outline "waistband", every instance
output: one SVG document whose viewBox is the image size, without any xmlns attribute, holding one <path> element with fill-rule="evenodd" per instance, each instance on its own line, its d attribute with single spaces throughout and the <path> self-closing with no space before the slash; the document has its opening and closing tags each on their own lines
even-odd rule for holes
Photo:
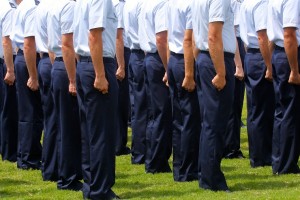
<svg viewBox="0 0 300 200">
<path fill-rule="evenodd" d="M 247 48 L 247 53 L 260 53 L 260 49 L 258 48 Z"/>
<path fill-rule="evenodd" d="M 63 62 L 63 57 L 57 57 L 56 56 L 55 61 L 62 62 Z"/>
<path fill-rule="evenodd" d="M 235 55 L 233 53 L 225 52 L 224 53 L 224 57 L 228 58 L 232 58 L 233 59 Z M 200 55 L 201 53 L 209 55 L 210 58 L 210 54 L 209 51 L 206 51 L 200 50 Z"/>
<path fill-rule="evenodd" d="M 177 53 L 170 51 L 170 53 L 172 56 L 183 57 L 184 55 L 185 54 Z"/>
<path fill-rule="evenodd" d="M 0 64 L 3 64 L 4 63 L 4 59 L 0 58 Z"/>
<path fill-rule="evenodd" d="M 131 52 L 130 48 L 126 47 L 124 47 L 124 51 L 129 52 Z"/>
<path fill-rule="evenodd" d="M 19 49 L 18 48 L 17 55 L 24 55 L 24 54 L 23 50 Z"/>
<path fill-rule="evenodd" d="M 40 56 L 41 54 L 41 58 L 44 58 L 49 57 L 49 54 L 45 52 L 41 52 Z"/>
<path fill-rule="evenodd" d="M 277 45 L 274 45 L 274 49 L 276 50 L 285 51 L 284 47 L 281 47 Z"/>
<path fill-rule="evenodd" d="M 147 52 L 146 55 L 159 55 L 158 52 L 158 51 L 154 52 Z"/>
<path fill-rule="evenodd" d="M 145 52 L 140 49 L 131 49 L 132 54 L 133 53 L 144 54 L 144 53 Z"/>
<path fill-rule="evenodd" d="M 91 56 L 79 56 L 79 61 L 82 62 L 92 62 L 92 60 Z M 107 57 L 103 57 L 103 62 L 106 63 L 110 63 L 115 61 L 115 59 L 113 58 Z"/>
</svg>

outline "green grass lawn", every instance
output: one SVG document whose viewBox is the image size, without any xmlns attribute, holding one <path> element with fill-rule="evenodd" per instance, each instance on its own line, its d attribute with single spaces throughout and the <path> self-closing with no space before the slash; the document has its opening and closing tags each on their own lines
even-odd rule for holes
<svg viewBox="0 0 300 200">
<path fill-rule="evenodd" d="M 249 166 L 246 128 L 242 128 L 241 141 L 242 150 L 247 159 L 222 160 L 222 168 L 226 177 L 228 185 L 233 192 L 231 193 L 219 192 L 215 192 L 199 189 L 197 181 L 182 183 L 177 183 L 173 181 L 172 173 L 160 174 L 146 174 L 143 165 L 131 165 L 130 160 L 130 156 L 125 156 L 117 157 L 116 176 L 116 183 L 113 189 L 122 199 L 212 199 L 272 199 L 300 199 L 300 175 L 282 175 L 280 176 L 272 175 L 271 167 L 257 168 L 253 169 Z M 41 171 L 26 171 L 18 170 L 15 163 L 4 162 L 0 162 L 0 199 L 67 199 L 71 200 L 82 199 L 82 192 L 62 191 L 56 189 L 56 184 L 52 182 L 42 182 Z M 243 120 L 245 123 L 245 110 L 244 108 Z"/>
</svg>

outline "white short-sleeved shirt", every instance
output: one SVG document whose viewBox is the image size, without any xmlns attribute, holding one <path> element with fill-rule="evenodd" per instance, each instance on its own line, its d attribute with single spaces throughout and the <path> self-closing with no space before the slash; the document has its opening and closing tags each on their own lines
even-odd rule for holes
<svg viewBox="0 0 300 200">
<path fill-rule="evenodd" d="M 23 50 L 24 44 L 24 38 L 26 37 L 35 36 L 35 12 L 37 5 L 40 2 L 36 0 L 23 0 L 19 5 L 16 10 L 14 14 L 13 21 L 11 39 L 16 45 L 19 48 Z"/>
<path fill-rule="evenodd" d="M 267 16 L 268 0 L 245 0 L 241 6 L 241 10 L 240 8 L 241 13 L 241 17 L 240 30 L 241 38 L 248 48 L 259 48 L 259 46 L 257 32 L 261 30 L 266 30 L 267 28 Z"/>
<path fill-rule="evenodd" d="M 153 53 L 157 52 L 156 41 L 156 34 L 165 31 L 167 31 L 168 25 L 167 13 L 168 5 L 168 1 L 166 0 L 152 0 L 150 1 L 145 1 L 142 6 L 141 15 L 139 19 L 139 40 L 141 49 L 149 53 Z"/>
<path fill-rule="evenodd" d="M 2 42 L 2 37 L 5 37 L 10 35 L 11 33 L 12 17 L 12 14 L 14 9 L 14 5 L 10 5 L 10 3 L 6 0 L 0 0 L 0 6 L 1 4 L 0 11 L 0 38 Z M 2 43 L 0 45 L 0 58 L 2 58 L 3 60 L 4 55 Z"/>
<path fill-rule="evenodd" d="M 115 58 L 116 44 L 117 18 L 116 14 L 115 9 L 111 0 L 101 0 L 103 1 L 95 0 L 79 0 L 76 4 L 75 12 L 74 25 L 74 36 L 73 34 L 75 51 L 78 55 L 85 56 L 90 56 L 90 52 L 88 40 L 89 36 L 89 30 L 97 28 L 103 28 L 104 30 L 102 34 L 103 48 L 103 57 L 108 57 Z"/>
<path fill-rule="evenodd" d="M 214 22 L 224 22 L 222 31 L 223 47 L 224 52 L 235 53 L 236 47 L 236 40 L 234 30 L 234 17 L 230 0 L 194 0 L 192 14 L 193 12 L 193 29 L 195 41 L 195 44 L 197 48 L 203 51 L 209 51 L 208 42 L 208 27 L 209 23 Z"/>
<path fill-rule="evenodd" d="M 52 0 L 42 0 L 40 4 L 37 6 L 36 11 L 36 29 L 35 40 L 36 44 L 37 52 L 48 52 L 48 41 L 47 24 L 47 20 L 49 12 L 51 8 L 52 2 Z"/>
<path fill-rule="evenodd" d="M 184 0 L 186 1 L 178 0 L 172 0 L 172 4 L 169 4 L 168 13 L 169 24 L 168 25 L 168 30 L 169 48 L 171 52 L 183 54 L 183 43 L 184 35 L 186 30 L 191 30 L 192 28 L 192 13 L 191 6 L 192 0 Z"/>
<path fill-rule="evenodd" d="M 298 0 L 270 0 L 269 2 L 268 13 L 268 27 L 267 32 L 269 40 L 275 43 L 277 46 L 284 47 L 284 44 L 283 29 L 287 27 L 294 27 L 298 29 L 299 29 L 300 25 L 300 1 Z M 298 45 L 300 45 L 300 32 L 296 30 L 297 42 L 298 40 Z"/>
<path fill-rule="evenodd" d="M 123 29 L 123 35 L 124 47 L 125 47 L 129 48 L 129 44 L 128 44 L 125 32 L 126 32 L 124 25 L 124 20 L 123 13 L 125 2 L 124 0 L 112 0 L 113 2 L 114 8 L 115 6 L 116 14 L 118 19 L 118 23 L 117 28 L 119 29 Z"/>
<path fill-rule="evenodd" d="M 234 13 L 234 21 L 235 31 L 236 37 L 240 37 L 240 32 L 239 28 L 240 20 L 240 7 L 244 0 L 231 0 L 231 3 L 232 9 Z"/>
<path fill-rule="evenodd" d="M 130 49 L 140 49 L 139 38 L 138 32 L 139 28 L 139 20 L 141 12 L 141 9 L 143 2 L 142 0 L 127 0 L 124 6 L 123 15 L 124 20 L 124 24 L 126 35 L 125 33 L 128 43 Z"/>
<path fill-rule="evenodd" d="M 47 23 L 48 43 L 48 49 L 53 52 L 54 52 L 57 57 L 62 57 L 62 35 L 66 34 L 73 33 L 73 26 L 74 12 L 75 2 L 70 0 L 52 0 L 53 5 L 49 12 L 47 19 Z"/>
</svg>

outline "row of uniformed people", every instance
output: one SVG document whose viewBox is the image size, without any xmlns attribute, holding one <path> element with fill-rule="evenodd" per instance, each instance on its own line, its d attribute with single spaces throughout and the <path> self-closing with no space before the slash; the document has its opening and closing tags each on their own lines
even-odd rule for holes
<svg viewBox="0 0 300 200">
<path fill-rule="evenodd" d="M 220 6 L 231 10 L 230 4 L 221 2 L 213 4 L 206 11 L 203 1 L 195 3 L 195 8 L 205 10 L 200 17 L 194 17 L 193 27 L 191 22 L 192 14 L 191 3 L 184 6 L 177 2 L 176 6 L 171 8 L 169 14 L 171 20 L 183 16 L 175 21 L 170 20 L 171 27 L 168 24 L 165 9 L 168 1 L 158 1 L 146 3 L 141 1 L 125 2 L 124 15 L 125 30 L 128 36 L 132 54 L 130 58 L 129 71 L 133 78 L 132 88 L 134 100 L 134 111 L 135 120 L 132 121 L 133 137 L 132 163 L 146 163 L 146 171 L 150 173 L 171 171 L 167 161 L 171 152 L 170 129 L 171 131 L 170 106 L 167 87 L 163 83 L 167 61 L 166 34 L 169 30 L 169 45 L 171 52 L 168 69 L 168 78 L 172 103 L 173 125 L 172 129 L 174 162 L 173 161 L 174 181 L 184 181 L 198 179 L 198 172 L 201 187 L 215 190 L 228 190 L 227 185 L 220 169 L 220 162 L 224 154 L 222 146 L 225 141 L 222 137 L 225 132 L 233 103 L 234 74 L 233 67 L 233 57 L 235 53 L 235 42 L 233 30 L 233 24 L 220 17 L 213 23 L 206 18 L 214 13 L 222 16 L 226 14 L 212 6 Z M 93 69 L 86 71 L 88 67 L 80 67 L 80 63 L 90 63 L 92 56 L 87 44 L 88 36 L 88 31 L 83 35 L 82 29 L 87 30 L 95 29 L 80 21 L 80 18 L 75 18 L 74 45 L 76 53 L 80 56 L 77 68 L 77 91 L 74 90 L 74 69 L 68 69 L 67 59 L 63 60 L 66 66 L 69 76 L 64 72 L 65 81 L 61 85 L 68 85 L 68 77 L 71 84 L 64 94 L 68 94 L 68 89 L 72 92 L 77 94 L 81 115 L 81 125 L 82 133 L 89 132 L 89 135 L 82 135 L 82 144 L 85 139 L 89 141 L 82 145 L 83 150 L 83 164 L 87 163 L 85 184 L 92 185 L 91 176 L 92 170 L 87 167 L 94 162 L 88 159 L 88 153 L 96 155 L 91 149 L 90 142 L 101 139 L 91 132 L 106 126 L 96 127 L 92 118 L 97 107 L 93 101 L 95 96 L 86 96 L 90 91 L 85 82 Z M 206 51 L 210 50 L 207 38 L 208 32 L 202 31 L 208 28 L 208 23 L 218 30 L 210 34 L 217 37 L 220 30 L 219 21 L 224 21 L 224 35 L 231 39 L 224 41 L 226 70 L 226 85 L 224 89 L 224 71 L 221 67 L 214 69 L 213 64 L 209 64 L 211 57 L 214 61 L 222 58 L 212 56 L 217 52 Z M 56 39 L 62 34 L 62 39 L 67 40 L 61 43 L 66 52 L 72 40 L 68 39 L 68 24 L 70 26 L 69 18 L 62 18 L 61 28 L 67 32 L 58 33 Z M 53 72 L 57 66 L 57 77 L 64 68 L 59 66 L 62 62 L 59 45 L 54 45 L 53 50 L 56 55 L 56 61 L 53 65 Z M 196 46 L 202 53 L 198 55 L 196 68 L 193 67 L 193 58 L 191 46 L 193 29 Z M 199 143 L 200 127 L 202 123 L 202 130 L 199 168 L 197 163 Z M 80 1 L 75 12 L 87 14 L 85 8 Z M 104 80 L 104 86 L 100 84 L 98 89 L 105 93 L 107 92 L 107 86 Z M 104 41 L 113 41 L 112 34 L 107 34 L 108 39 Z M 147 93 L 151 97 L 148 103 L 142 100 L 147 100 Z M 183 27 L 178 26 L 177 21 L 182 21 Z M 197 93 L 195 89 L 194 75 L 196 77 Z M 90 40 L 95 39 L 92 34 L 90 30 Z M 56 105 L 64 104 L 58 99 Z M 184 56 L 190 59 L 184 59 L 183 52 L 189 52 Z M 114 54 L 107 53 L 108 57 L 114 57 Z M 152 27 L 152 30 L 145 30 L 145 27 Z M 110 89 L 115 85 L 109 82 Z M 95 82 L 95 87 L 97 88 L 99 82 Z M 233 18 L 231 11 L 228 17 Z M 30 40 L 30 34 L 25 37 Z M 33 87 L 32 83 L 28 82 L 29 86 Z M 73 4 L 66 0 L 66 4 Z M 57 9 L 62 13 L 64 9 Z M 80 38 L 76 37 L 76 30 Z M 139 122 L 143 126 L 136 126 Z M 88 77 L 82 79 L 84 74 Z M 60 78 L 56 83 L 64 79 Z M 181 70 L 184 65 L 185 71 Z M 100 69 L 99 74 L 103 73 Z M 217 76 L 213 75 L 217 72 Z M 64 121 L 65 125 L 69 125 Z"/>
</svg>

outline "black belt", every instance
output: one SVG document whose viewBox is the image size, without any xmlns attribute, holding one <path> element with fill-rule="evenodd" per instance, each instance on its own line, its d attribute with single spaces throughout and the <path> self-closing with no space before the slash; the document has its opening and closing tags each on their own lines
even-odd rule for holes
<svg viewBox="0 0 300 200">
<path fill-rule="evenodd" d="M 124 47 L 124 51 L 129 52 L 130 52 L 130 48 L 126 47 Z"/>
<path fill-rule="evenodd" d="M 92 60 L 91 56 L 79 56 L 79 61 L 82 62 L 92 62 Z M 103 57 L 103 62 L 106 63 L 111 63 L 115 62 L 115 59 L 110 57 Z"/>
<path fill-rule="evenodd" d="M 41 58 L 44 58 L 49 57 L 49 54 L 45 52 L 41 52 Z"/>
<path fill-rule="evenodd" d="M 92 60 L 91 56 L 79 56 L 79 61 L 82 62 L 92 62 Z"/>
<path fill-rule="evenodd" d="M 260 53 L 260 49 L 258 48 L 247 48 L 247 53 Z"/>
<path fill-rule="evenodd" d="M 177 53 L 170 51 L 170 54 L 174 56 L 178 56 L 182 57 L 184 55 L 180 53 Z"/>
<path fill-rule="evenodd" d="M 18 48 L 17 55 L 24 55 L 24 54 L 23 50 L 19 49 Z"/>
<path fill-rule="evenodd" d="M 277 45 L 275 45 L 274 48 L 276 50 L 285 51 L 284 47 L 281 47 Z"/>
<path fill-rule="evenodd" d="M 4 62 L 4 61 L 1 57 L 0 59 L 0 64 L 3 64 Z"/>
<path fill-rule="evenodd" d="M 56 56 L 55 61 L 63 62 L 63 57 L 57 57 Z"/>
<path fill-rule="evenodd" d="M 225 52 L 224 53 L 224 57 L 233 58 L 234 58 L 235 55 L 233 53 Z M 210 56 L 210 55 L 209 51 L 200 50 L 200 55 L 201 53 L 206 54 Z"/>
<path fill-rule="evenodd" d="M 131 49 L 132 54 L 133 53 L 144 54 L 144 53 L 145 52 L 140 49 Z"/>
</svg>

